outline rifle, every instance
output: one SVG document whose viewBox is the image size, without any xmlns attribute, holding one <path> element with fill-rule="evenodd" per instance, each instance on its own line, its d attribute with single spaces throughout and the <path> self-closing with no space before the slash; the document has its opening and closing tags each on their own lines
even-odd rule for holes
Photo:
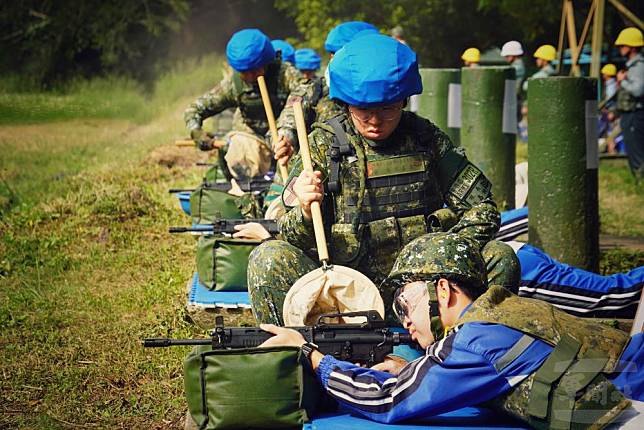
<svg viewBox="0 0 644 430">
<path fill-rule="evenodd" d="M 261 178 L 257 178 L 247 181 L 242 181 L 236 180 L 237 183 L 242 191 L 246 193 L 251 192 L 261 192 L 267 190 L 273 182 L 272 180 Z M 232 186 L 230 182 L 222 182 L 224 183 L 203 182 L 202 187 L 204 189 L 212 189 L 226 192 L 230 190 Z M 196 190 L 194 189 L 170 189 L 168 193 L 188 192 L 192 192 Z"/>
<path fill-rule="evenodd" d="M 226 233 L 231 234 L 236 232 L 233 226 L 249 223 L 260 223 L 270 234 L 274 235 L 279 233 L 279 227 L 276 220 L 258 219 L 218 219 L 209 224 L 201 224 L 190 227 L 169 227 L 169 233 L 191 233 L 199 235 L 209 235 Z"/>
<path fill-rule="evenodd" d="M 394 346 L 413 343 L 410 335 L 406 333 L 399 333 L 386 326 L 385 322 L 376 310 L 369 311 L 325 314 L 320 316 L 314 326 L 302 327 L 290 327 L 302 334 L 306 341 L 316 344 L 321 353 L 331 355 L 340 360 L 360 363 L 369 366 L 382 362 L 386 356 L 392 353 Z M 143 347 L 167 347 L 181 345 L 211 345 L 213 349 L 237 349 L 257 347 L 274 335 L 255 327 L 239 327 L 227 328 L 223 326 L 223 316 L 217 316 L 215 320 L 215 327 L 210 333 L 211 339 L 188 339 L 146 338 L 143 342 Z M 325 319 L 339 317 L 365 317 L 367 322 L 346 324 L 331 324 L 324 322 Z"/>
</svg>

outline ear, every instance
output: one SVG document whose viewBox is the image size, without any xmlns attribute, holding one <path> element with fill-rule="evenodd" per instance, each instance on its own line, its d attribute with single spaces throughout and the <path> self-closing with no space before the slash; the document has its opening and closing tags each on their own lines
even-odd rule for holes
<svg viewBox="0 0 644 430">
<path fill-rule="evenodd" d="M 450 298 L 452 292 L 450 288 L 449 283 L 446 279 L 440 278 L 436 284 L 436 289 L 439 305 L 444 308 L 449 308 Z"/>
</svg>

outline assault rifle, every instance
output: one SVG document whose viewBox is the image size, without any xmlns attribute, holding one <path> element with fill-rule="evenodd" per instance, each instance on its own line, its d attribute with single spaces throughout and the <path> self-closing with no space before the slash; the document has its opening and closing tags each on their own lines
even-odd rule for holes
<svg viewBox="0 0 644 430">
<path fill-rule="evenodd" d="M 385 357 L 393 352 L 393 347 L 398 345 L 409 344 L 413 342 L 409 334 L 396 332 L 387 326 L 377 311 L 371 310 L 364 312 L 334 313 L 321 315 L 314 326 L 302 327 L 290 327 L 301 333 L 306 340 L 317 345 L 321 353 L 331 355 L 340 360 L 360 363 L 370 366 L 384 361 Z M 215 327 L 210 333 L 211 339 L 185 339 L 151 338 L 144 339 L 143 347 L 165 347 L 181 345 L 211 345 L 213 349 L 236 349 L 257 347 L 273 335 L 256 327 L 223 327 L 223 316 L 217 316 Z M 366 317 L 366 323 L 335 324 L 325 323 L 325 319 L 339 317 Z"/>
<path fill-rule="evenodd" d="M 261 192 L 266 190 L 272 185 L 273 181 L 269 179 L 259 178 L 245 181 L 235 180 L 243 192 Z M 229 182 L 224 182 L 222 183 L 204 182 L 202 188 L 207 189 L 212 189 L 226 192 L 230 190 L 232 186 Z M 190 189 L 170 189 L 168 192 L 172 194 L 182 192 L 195 192 L 194 188 Z"/>
<path fill-rule="evenodd" d="M 231 234 L 236 232 L 233 226 L 249 223 L 260 223 L 270 234 L 274 235 L 279 233 L 279 228 L 276 220 L 258 219 L 218 219 L 209 224 L 199 224 L 192 227 L 169 227 L 169 233 L 192 233 L 198 235 L 209 235 L 226 233 Z"/>
</svg>

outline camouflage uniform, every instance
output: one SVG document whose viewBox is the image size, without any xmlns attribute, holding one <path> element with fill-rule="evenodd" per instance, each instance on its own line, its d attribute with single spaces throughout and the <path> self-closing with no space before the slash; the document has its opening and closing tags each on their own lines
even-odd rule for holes
<svg viewBox="0 0 644 430">
<path fill-rule="evenodd" d="M 406 244 L 430 230 L 426 217 L 447 205 L 457 221 L 448 230 L 472 238 L 482 249 L 492 284 L 513 285 L 519 281 L 520 273 L 517 257 L 508 245 L 490 241 L 498 230 L 500 217 L 490 192 L 491 185 L 478 168 L 469 163 L 461 149 L 453 146 L 448 137 L 432 123 L 409 112 L 404 112 L 400 124 L 387 141 L 376 144 L 360 136 L 345 115 L 338 117 L 353 152 L 342 157 L 339 167 L 339 191 L 330 191 L 329 176 L 333 178 L 334 164 L 327 155 L 334 144 L 335 130 L 327 123 L 316 123 L 309 138 L 314 166 L 325 176 L 326 196 L 322 203 L 331 262 L 356 269 L 378 284 L 387 276 L 397 255 Z M 312 223 L 305 220 L 299 207 L 295 207 L 280 219 L 281 235 L 287 243 L 272 240 L 257 248 L 250 257 L 248 273 L 249 291 L 255 315 L 259 322 L 281 323 L 281 306 L 286 293 L 295 280 L 315 267 L 315 242 Z M 289 188 L 302 170 L 297 157 L 293 162 Z M 390 309 L 393 291 L 383 286 L 382 292 L 386 310 Z M 287 188 L 282 197 L 287 206 L 297 202 Z"/>
<path fill-rule="evenodd" d="M 343 113 L 343 108 L 329 97 L 329 88 L 326 81 L 326 78 L 322 77 L 319 80 L 321 87 L 321 96 L 315 108 L 316 114 L 316 122 L 324 122 Z"/>
<path fill-rule="evenodd" d="M 258 85 L 254 84 L 249 84 L 242 80 L 239 73 L 235 72 L 223 79 L 217 86 L 190 105 L 184 113 L 184 119 L 188 130 L 194 135 L 196 130 L 200 130 L 204 120 L 229 108 L 239 108 L 239 114 L 235 115 L 233 130 L 251 132 L 263 138 L 267 133 L 269 128 Z M 311 82 L 303 79 L 300 74 L 292 65 L 276 61 L 266 66 L 265 78 L 274 114 L 278 116 L 277 120 L 277 128 L 289 129 L 292 133 L 296 128 L 291 104 L 295 99 L 301 98 L 304 111 L 308 113 L 320 94 L 315 94 L 316 88 Z"/>
</svg>

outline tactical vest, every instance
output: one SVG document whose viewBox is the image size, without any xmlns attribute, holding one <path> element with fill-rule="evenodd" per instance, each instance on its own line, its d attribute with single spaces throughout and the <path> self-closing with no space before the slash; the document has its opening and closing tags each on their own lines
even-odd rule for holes
<svg viewBox="0 0 644 430">
<path fill-rule="evenodd" d="M 234 94 L 245 124 L 258 134 L 263 136 L 268 130 L 268 124 L 264 107 L 259 89 L 257 85 L 249 85 L 242 80 L 240 74 L 236 72 L 233 76 L 233 84 Z M 269 94 L 273 111 L 277 118 L 282 110 L 288 97 L 288 92 L 285 92 L 279 81 L 282 76 L 282 66 L 280 62 L 273 62 L 267 66 L 265 77 L 266 84 Z"/>
<path fill-rule="evenodd" d="M 342 117 L 336 117 L 326 122 L 333 131 L 334 140 L 327 154 L 329 170 L 327 191 L 332 195 L 335 219 L 331 229 L 331 248 L 334 260 L 341 264 L 350 263 L 368 252 L 383 257 L 383 262 L 373 261 L 377 264 L 391 260 L 388 269 L 393 263 L 393 258 L 405 245 L 415 238 L 427 232 L 426 216 L 443 206 L 443 199 L 435 176 L 432 172 L 432 161 L 429 153 L 423 151 L 419 136 L 418 151 L 406 153 L 400 152 L 389 155 L 384 151 L 380 154 L 366 154 L 359 137 L 353 133 L 351 128 L 341 122 Z"/>
<path fill-rule="evenodd" d="M 631 112 L 640 109 L 644 109 L 644 97 L 635 97 L 629 92 L 621 88 L 619 88 L 616 95 L 616 107 L 618 111 L 625 112 Z M 644 59 L 638 58 L 630 65 L 629 70 L 639 62 L 644 62 Z"/>
<path fill-rule="evenodd" d="M 536 339 L 546 342 L 555 348 L 537 371 L 530 375 L 508 393 L 493 400 L 490 405 L 525 421 L 534 428 L 575 429 L 602 428 L 612 421 L 630 403 L 604 375 L 616 370 L 619 358 L 629 339 L 627 334 L 602 324 L 574 317 L 543 301 L 518 297 L 502 287 L 490 287 L 487 292 L 476 300 L 471 307 L 459 320 L 457 325 L 472 322 L 484 322 L 504 325 L 524 333 L 523 337 L 503 356 L 494 365 L 498 372 L 517 359 Z"/>
</svg>

